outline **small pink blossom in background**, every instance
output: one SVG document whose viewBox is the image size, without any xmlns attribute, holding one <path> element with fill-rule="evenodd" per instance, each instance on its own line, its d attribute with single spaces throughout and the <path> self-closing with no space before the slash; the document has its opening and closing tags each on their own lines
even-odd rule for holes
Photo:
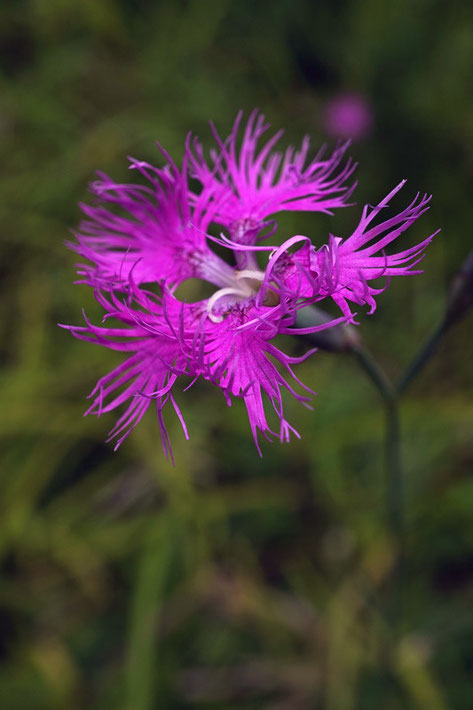
<svg viewBox="0 0 473 710">
<path fill-rule="evenodd" d="M 374 116 L 372 107 L 366 98 L 359 94 L 346 92 L 336 95 L 326 103 L 323 113 L 323 126 L 326 133 L 334 137 L 343 138 L 361 139 L 367 136 L 371 132 L 374 122 Z"/>
</svg>

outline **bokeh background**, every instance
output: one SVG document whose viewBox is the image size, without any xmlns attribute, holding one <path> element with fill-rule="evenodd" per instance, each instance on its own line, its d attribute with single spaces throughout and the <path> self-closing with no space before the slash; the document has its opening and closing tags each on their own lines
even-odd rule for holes
<svg viewBox="0 0 473 710">
<path fill-rule="evenodd" d="M 399 640 L 388 672 L 383 653 L 389 632 L 383 609 L 395 553 L 386 528 L 382 414 L 377 393 L 350 356 L 320 352 L 299 368 L 300 377 L 319 393 L 312 413 L 287 400 L 287 414 L 303 437 L 287 445 L 264 445 L 262 461 L 255 452 L 242 402 L 228 410 L 219 392 L 200 383 L 179 398 L 192 436 L 186 443 L 173 415 L 167 417 L 177 462 L 174 468 L 163 458 L 157 425 L 151 412 L 116 454 L 104 441 L 114 417 L 82 418 L 86 396 L 98 377 L 119 361 L 115 354 L 73 339 L 57 322 L 80 323 L 82 306 L 93 319 L 101 316 L 87 287 L 73 286 L 75 258 L 62 243 L 79 220 L 78 200 L 87 199 L 87 184 L 98 168 L 119 179 L 128 179 L 126 155 L 157 162 L 156 138 L 179 160 L 187 131 L 194 130 L 209 146 L 211 117 L 225 135 L 239 109 L 261 108 L 275 128 L 286 127 L 285 142 L 297 142 L 309 132 L 315 148 L 327 139 L 327 105 L 346 92 L 362 97 L 372 114 L 372 123 L 349 150 L 359 163 L 357 204 L 332 217 L 294 215 L 281 221 L 283 234 L 305 233 L 321 244 L 330 230 L 342 235 L 355 226 L 363 202 L 376 202 L 404 177 L 410 180 L 394 205 L 402 208 L 417 190 L 434 193 L 432 208 L 403 238 L 406 247 L 442 226 L 424 261 L 424 275 L 391 283 L 373 318 L 360 314 L 362 337 L 392 377 L 397 377 L 443 314 L 449 281 L 471 248 L 473 165 L 473 4 L 435 0 L 334 0 L 330 2 L 223 0 L 2 0 L 0 7 L 0 229 L 2 245 L 0 467 L 0 702 L 2 710 L 137 710 L 199 708 L 298 710 L 455 710 L 473 707 L 473 425 L 472 316 L 453 328 L 403 402 L 403 454 L 406 472 L 407 576 Z M 285 343 L 299 353 L 301 343 Z"/>
</svg>

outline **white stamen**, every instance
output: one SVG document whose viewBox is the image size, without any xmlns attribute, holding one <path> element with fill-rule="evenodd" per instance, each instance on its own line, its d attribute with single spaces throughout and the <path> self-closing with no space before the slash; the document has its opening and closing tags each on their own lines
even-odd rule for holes
<svg viewBox="0 0 473 710">
<path fill-rule="evenodd" d="M 233 284 L 217 290 L 207 301 L 206 309 L 208 316 L 213 322 L 217 323 L 222 321 L 224 316 L 214 312 L 215 305 L 222 299 L 228 296 L 233 296 L 236 303 L 246 300 L 257 293 L 261 284 L 264 280 L 265 274 L 258 270 L 244 270 L 234 272 Z"/>
<path fill-rule="evenodd" d="M 262 282 L 265 278 L 265 274 L 259 270 L 253 270 L 245 269 L 247 270 L 237 271 L 234 277 L 238 280 L 243 279 L 248 279 Z"/>
<path fill-rule="evenodd" d="M 228 295 L 233 295 L 237 297 L 241 296 L 241 290 L 231 287 L 225 287 L 217 291 L 208 299 L 206 307 L 207 312 L 209 317 L 212 321 L 217 323 L 223 321 L 223 316 L 219 315 L 215 315 L 212 311 L 215 304 L 222 298 Z"/>
</svg>

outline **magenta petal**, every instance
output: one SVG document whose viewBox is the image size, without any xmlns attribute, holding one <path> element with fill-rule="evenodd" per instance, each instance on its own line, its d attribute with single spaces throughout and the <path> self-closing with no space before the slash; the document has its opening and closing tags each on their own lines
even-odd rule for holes
<svg viewBox="0 0 473 710">
<path fill-rule="evenodd" d="M 179 375 L 188 373 L 188 359 L 184 351 L 183 343 L 190 340 L 201 310 L 200 306 L 189 307 L 183 317 L 181 306 L 172 296 L 165 296 L 168 302 L 165 308 L 162 300 L 151 301 L 145 294 L 140 294 L 139 299 L 133 303 L 133 307 L 112 294 L 96 294 L 101 303 L 112 317 L 121 321 L 123 328 L 95 326 L 86 319 L 85 327 L 67 327 L 77 338 L 130 354 L 125 361 L 100 379 L 90 395 L 92 403 L 86 413 L 100 416 L 126 404 L 126 408 L 117 421 L 110 433 L 109 440 L 116 439 L 117 448 L 141 419 L 152 401 L 156 402 L 158 418 L 165 453 L 172 454 L 162 414 L 165 405 L 170 401 L 183 427 L 187 438 L 187 430 L 181 412 L 172 393 L 172 389 Z"/>
<path fill-rule="evenodd" d="M 149 181 L 149 186 L 117 184 L 104 174 L 100 174 L 100 179 L 91 185 L 91 191 L 97 196 L 97 205 L 80 205 L 87 219 L 81 223 L 76 242 L 67 243 L 71 248 L 91 263 L 78 265 L 78 272 L 81 280 L 95 287 L 127 290 L 131 277 L 138 284 L 162 281 L 172 288 L 189 278 L 198 277 L 210 280 L 218 285 L 227 278 L 228 266 L 208 248 L 206 231 L 216 209 L 215 195 L 209 190 L 205 190 L 190 204 L 186 172 L 187 166 L 180 172 L 173 163 L 161 170 L 146 163 L 133 160 L 131 165 Z"/>
<path fill-rule="evenodd" d="M 258 309 L 254 306 L 246 310 L 234 309 L 221 323 L 213 323 L 207 319 L 201 341 L 194 351 L 195 362 L 191 368 L 200 370 L 203 377 L 217 385 L 223 390 L 229 404 L 232 396 L 244 399 L 251 429 L 258 450 L 261 454 L 258 439 L 259 432 L 268 439 L 277 435 L 281 441 L 288 440 L 291 431 L 297 434 L 284 417 L 282 397 L 282 389 L 286 390 L 300 402 L 306 404 L 310 398 L 295 391 L 292 385 L 278 371 L 275 362 L 280 364 L 299 385 L 290 366 L 299 359 L 291 358 L 270 343 L 271 332 L 268 326 L 268 319 L 257 319 L 258 311 L 267 312 L 272 309 Z M 279 423 L 279 432 L 273 431 L 268 423 L 262 394 L 266 395 Z M 243 330 L 239 327 L 246 321 L 252 321 L 254 326 Z M 280 315 L 275 317 L 280 321 Z"/>
<path fill-rule="evenodd" d="M 356 165 L 349 161 L 339 169 L 349 143 L 342 144 L 328 157 L 324 158 L 322 150 L 312 159 L 307 161 L 309 142 L 307 136 L 297 152 L 291 146 L 282 153 L 272 151 L 282 134 L 281 130 L 259 147 L 260 140 L 269 127 L 262 115 L 255 111 L 251 114 L 244 131 L 241 146 L 237 147 L 241 113 L 237 117 L 229 137 L 225 142 L 213 128 L 218 148 L 209 161 L 205 159 L 203 149 L 197 140 L 188 141 L 187 152 L 193 176 L 200 181 L 204 189 L 219 191 L 221 202 L 214 219 L 229 228 L 234 240 L 241 231 L 241 225 L 245 225 L 244 232 L 249 243 L 253 243 L 266 218 L 283 210 L 299 210 L 331 213 L 334 208 L 346 206 L 352 190 L 346 187 L 346 181 L 351 177 Z"/>
<path fill-rule="evenodd" d="M 369 306 L 372 314 L 376 308 L 375 296 L 383 292 L 388 285 L 390 277 L 420 273 L 415 267 L 422 259 L 426 248 L 437 233 L 432 234 L 417 245 L 396 253 L 388 254 L 384 250 L 415 222 L 428 208 L 430 197 L 416 197 L 409 206 L 394 216 L 373 226 L 374 219 L 388 206 L 390 199 L 405 185 L 404 180 L 375 207 L 365 206 L 358 226 L 350 237 L 345 240 L 331 235 L 327 244 L 317 250 L 308 244 L 294 254 L 285 256 L 285 264 L 281 261 L 279 278 L 288 290 L 296 290 L 300 284 L 299 291 L 310 303 L 330 296 L 340 308 L 345 317 L 354 322 L 349 302 Z M 370 282 L 385 276 L 389 280 L 384 287 L 373 287 Z"/>
</svg>

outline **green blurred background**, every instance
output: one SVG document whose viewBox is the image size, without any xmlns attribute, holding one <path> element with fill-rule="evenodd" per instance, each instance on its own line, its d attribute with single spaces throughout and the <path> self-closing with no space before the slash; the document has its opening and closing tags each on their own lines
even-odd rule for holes
<svg viewBox="0 0 473 710">
<path fill-rule="evenodd" d="M 442 316 L 449 280 L 471 248 L 473 161 L 473 4 L 435 0 L 234 1 L 226 0 L 2 0 L 0 7 L 0 221 L 2 252 L 1 344 L 0 703 L 1 710 L 135 710 L 201 708 L 296 710 L 468 709 L 473 706 L 473 484 L 472 315 L 452 330 L 403 402 L 403 453 L 406 467 L 407 577 L 400 635 L 390 673 L 382 656 L 389 633 L 383 611 L 395 552 L 386 531 L 381 409 L 377 394 L 349 356 L 320 353 L 298 368 L 301 378 L 319 393 L 312 413 L 287 400 L 288 417 L 303 436 L 289 445 L 264 445 L 264 459 L 257 458 L 241 401 L 229 409 L 216 389 L 200 384 L 179 397 L 192 437 L 188 444 L 171 413 L 167 420 L 176 455 L 175 469 L 164 460 L 156 422 L 151 412 L 116 454 L 104 441 L 114 417 L 82 418 L 86 396 L 98 378 L 121 359 L 115 354 L 75 340 L 55 324 L 81 322 L 81 306 L 95 319 L 100 314 L 87 287 L 73 286 L 75 257 L 62 244 L 79 219 L 78 200 L 87 198 L 87 184 L 97 168 L 128 180 L 126 155 L 157 161 L 156 138 L 179 160 L 187 131 L 194 130 L 209 146 L 211 117 L 225 135 L 238 109 L 262 108 L 275 128 L 287 127 L 285 140 L 298 142 L 308 132 L 315 146 L 324 141 L 322 117 L 325 103 L 342 91 L 360 92 L 373 107 L 373 132 L 350 149 L 359 162 L 357 204 L 332 218 L 297 215 L 281 220 L 284 234 L 305 233 L 321 244 L 330 230 L 342 235 L 355 226 L 362 203 L 378 201 L 404 176 L 410 180 L 395 204 L 401 209 L 418 189 L 434 194 L 432 209 L 402 239 L 406 247 L 442 226 L 424 261 L 424 275 L 391 283 L 372 318 L 361 315 L 360 333 L 386 369 L 395 378 Z M 288 339 L 285 349 L 302 350 Z"/>
</svg>

